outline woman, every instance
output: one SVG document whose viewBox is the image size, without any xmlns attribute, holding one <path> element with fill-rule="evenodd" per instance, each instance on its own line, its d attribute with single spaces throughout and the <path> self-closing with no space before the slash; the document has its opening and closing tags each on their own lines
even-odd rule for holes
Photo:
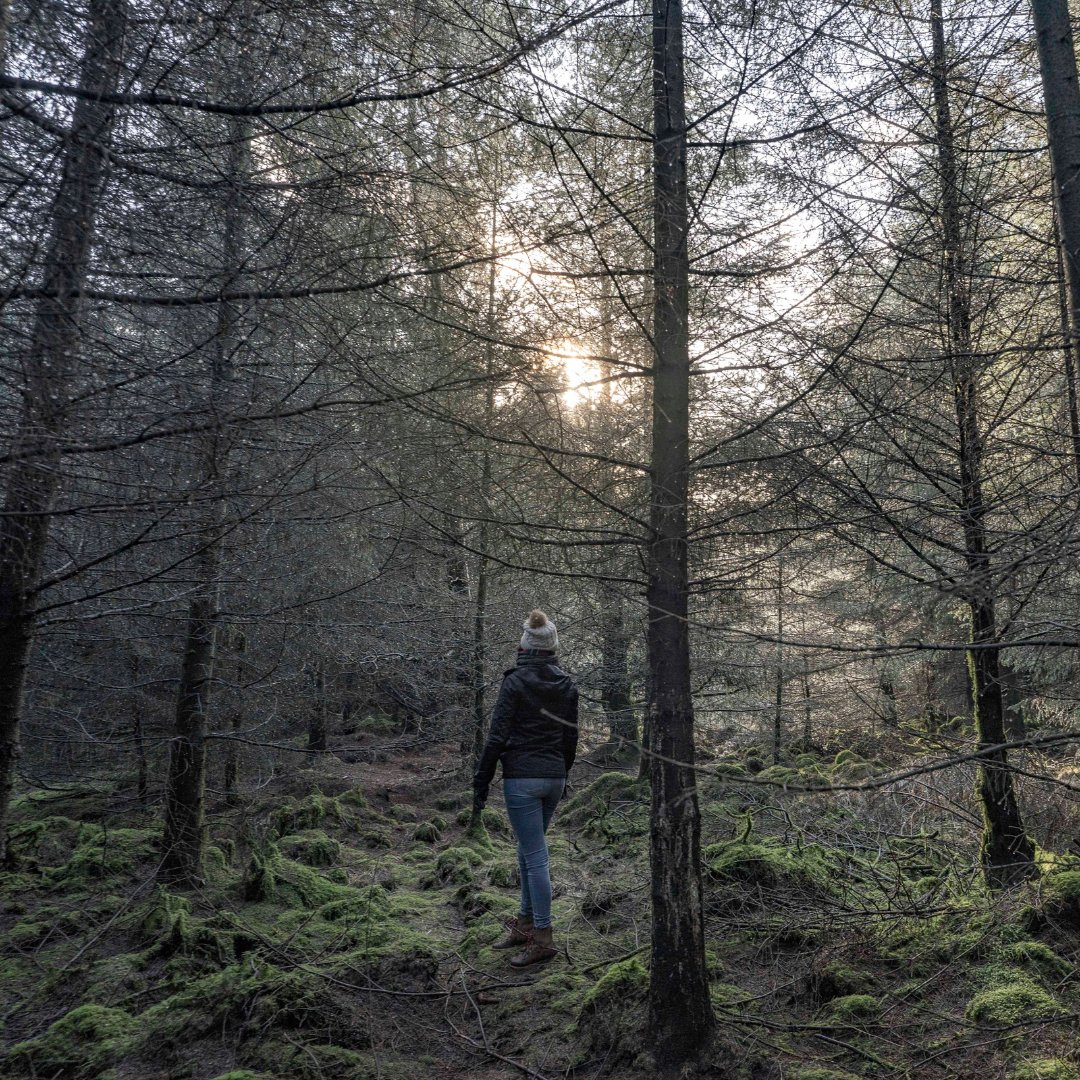
<svg viewBox="0 0 1080 1080">
<path fill-rule="evenodd" d="M 556 956 L 552 938 L 550 875 L 545 833 L 562 794 L 576 754 L 578 734 L 578 691 L 572 679 L 555 663 L 559 645 L 556 626 L 543 611 L 533 610 L 524 624 L 515 667 L 505 673 L 492 718 L 490 731 L 473 780 L 475 812 L 479 813 L 485 804 L 497 761 L 501 761 L 507 812 L 517 843 L 521 890 L 520 914 L 507 924 L 509 934 L 492 947 L 498 949 L 523 948 L 509 962 L 519 968 L 545 962 Z"/>
</svg>

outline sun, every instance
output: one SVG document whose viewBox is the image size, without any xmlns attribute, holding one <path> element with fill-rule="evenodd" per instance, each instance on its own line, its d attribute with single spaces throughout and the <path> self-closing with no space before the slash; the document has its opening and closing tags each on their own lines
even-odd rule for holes
<svg viewBox="0 0 1080 1080">
<path fill-rule="evenodd" d="M 558 395 L 565 408 L 572 409 L 595 400 L 601 392 L 603 384 L 603 371 L 592 355 L 578 342 L 571 339 L 561 339 L 554 342 L 544 350 L 549 365 L 561 375 L 564 388 Z"/>
</svg>

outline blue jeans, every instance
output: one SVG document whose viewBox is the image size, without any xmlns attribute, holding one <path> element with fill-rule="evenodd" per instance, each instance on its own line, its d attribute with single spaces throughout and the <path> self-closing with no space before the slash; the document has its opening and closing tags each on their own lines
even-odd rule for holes
<svg viewBox="0 0 1080 1080">
<path fill-rule="evenodd" d="M 539 929 L 551 926 L 551 888 L 548 853 L 545 834 L 565 786 L 564 778 L 508 778 L 502 783 L 508 816 L 518 845 L 518 861 L 521 884 L 521 917 L 531 916 L 535 927 Z"/>
</svg>

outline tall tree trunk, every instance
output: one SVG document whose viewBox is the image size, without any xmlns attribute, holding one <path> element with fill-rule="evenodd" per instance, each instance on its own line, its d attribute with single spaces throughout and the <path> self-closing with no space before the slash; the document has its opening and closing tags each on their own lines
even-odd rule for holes
<svg viewBox="0 0 1080 1080">
<path fill-rule="evenodd" d="M 224 534 L 228 447 L 222 426 L 232 408 L 232 369 L 238 341 L 239 308 L 234 301 L 222 301 L 218 306 L 218 320 L 213 342 L 210 374 L 209 405 L 220 425 L 206 437 L 204 485 L 205 510 L 201 530 L 202 544 L 193 561 L 194 580 L 176 709 L 167 783 L 163 853 L 158 875 L 162 880 L 188 886 L 201 884 L 204 841 L 205 748 L 209 719 L 209 703 L 215 666 L 221 590 L 220 575 Z M 228 175 L 231 181 L 224 207 L 222 291 L 236 283 L 241 262 L 243 222 L 242 193 L 247 154 L 248 121 L 241 116 L 229 120 Z"/>
<path fill-rule="evenodd" d="M 27 455 L 11 467 L 0 525 L 0 861 L 6 856 L 6 823 L 19 747 L 19 728 L 27 663 L 35 629 L 36 590 L 42 574 L 51 514 L 61 482 L 61 458 L 56 445 L 64 426 L 67 397 L 80 341 L 81 295 L 87 276 L 97 215 L 108 172 L 107 150 L 110 144 L 116 108 L 101 99 L 116 91 L 121 70 L 126 13 L 122 0 L 90 0 L 87 46 L 81 63 L 79 86 L 86 93 L 76 101 L 46 243 L 42 279 L 43 294 L 37 303 L 26 360 L 23 409 L 13 446 Z"/>
<path fill-rule="evenodd" d="M 630 636 L 623 599 L 616 591 L 604 588 L 600 600 L 602 667 L 602 697 L 612 750 L 617 757 L 631 760 L 638 752 L 638 731 L 632 703 L 628 663 Z M 605 275 L 601 280 L 601 350 L 603 357 L 611 359 L 614 355 L 613 310 L 610 278 Z M 601 452 L 613 452 L 610 422 L 613 412 L 610 375 L 613 365 L 605 359 L 601 364 L 605 379 L 601 388 L 600 413 L 603 436 Z"/>
<path fill-rule="evenodd" d="M 1043 88 L 1048 138 L 1054 179 L 1057 235 L 1067 289 L 1067 311 L 1062 315 L 1063 330 L 1068 338 L 1065 362 L 1070 423 L 1078 480 L 1080 484 L 1080 418 L 1077 414 L 1076 389 L 1077 356 L 1080 351 L 1080 231 L 1080 89 L 1068 0 L 1031 0 Z"/>
<path fill-rule="evenodd" d="M 959 441 L 960 508 L 967 567 L 967 595 L 971 619 L 971 648 L 967 655 L 979 749 L 998 747 L 979 760 L 977 787 L 983 816 L 982 862 L 990 885 L 1007 885 L 1033 872 L 1033 847 L 1023 825 L 1006 751 L 999 746 L 1005 741 L 1003 692 L 1000 673 L 993 576 L 985 519 L 987 510 L 982 487 L 983 456 L 979 414 L 978 375 L 972 356 L 970 298 L 961 224 L 961 196 L 947 78 L 947 63 L 941 0 L 931 0 L 931 27 L 933 38 L 933 85 L 942 209 L 942 233 L 948 306 L 949 360 L 951 371 Z"/>
<path fill-rule="evenodd" d="M 477 543 L 478 558 L 472 660 L 473 712 L 471 757 L 474 766 L 478 762 L 484 746 L 486 718 L 486 644 L 487 598 L 490 565 L 488 557 L 489 531 L 488 515 L 493 482 L 493 466 L 490 451 L 486 445 L 482 452 L 479 509 L 480 518 Z M 493 339 L 495 324 L 496 268 L 495 259 L 498 215 L 497 176 L 492 200 L 490 228 L 490 260 L 488 272 L 487 318 L 487 342 L 485 348 L 485 394 L 484 415 L 485 429 L 491 425 L 494 415 L 494 362 Z"/>
<path fill-rule="evenodd" d="M 324 668 L 321 661 L 316 661 L 312 673 L 312 695 L 311 710 L 309 715 L 308 750 L 315 751 L 325 751 L 327 747 L 327 706 Z"/>
<path fill-rule="evenodd" d="M 778 560 L 777 583 L 777 632 L 774 710 L 772 740 L 772 764 L 779 764 L 780 760 L 783 736 L 784 685 L 784 666 L 785 662 L 783 645 L 784 623 L 784 601 L 783 597 L 784 577 L 783 555 Z"/>
<path fill-rule="evenodd" d="M 714 1027 L 704 951 L 704 926 L 700 853 L 700 818 L 694 768 L 694 717 L 691 690 L 688 621 L 689 338 L 688 319 L 688 221 L 682 21 L 681 0 L 653 0 L 654 359 L 651 463 L 650 538 L 648 550 L 648 655 L 650 671 L 651 885 L 652 907 L 651 974 L 649 992 L 649 1039 L 661 1071 L 668 1075 L 706 1046 Z"/>
</svg>

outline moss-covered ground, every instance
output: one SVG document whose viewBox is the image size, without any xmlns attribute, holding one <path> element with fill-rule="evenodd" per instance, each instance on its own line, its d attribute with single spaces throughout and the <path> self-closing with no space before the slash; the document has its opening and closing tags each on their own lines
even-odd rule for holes
<svg viewBox="0 0 1080 1080">
<path fill-rule="evenodd" d="M 1 998 L 4 1080 L 339 1080 L 533 1077 L 653 1077 L 644 1030 L 649 972 L 648 788 L 621 771 L 598 774 L 563 804 L 550 835 L 559 957 L 539 970 L 516 972 L 491 945 L 516 907 L 517 864 L 511 836 L 495 796 L 481 829 L 469 828 L 466 794 L 449 781 L 383 798 L 363 783 L 347 789 L 312 768 L 242 807 L 212 807 L 204 887 L 180 893 L 155 883 L 159 836 L 154 810 L 136 811 L 106 787 L 21 797 L 14 812 L 12 865 L 0 877 Z M 694 1074 L 739 1080 L 999 1077 L 1023 1080 L 1080 1078 L 1078 979 L 1080 860 L 1042 851 L 1043 875 L 1012 893 L 990 895 L 978 882 L 971 837 L 919 824 L 899 828 L 879 796 L 797 794 L 782 786 L 864 774 L 875 766 L 846 751 L 833 756 L 806 753 L 768 771 L 735 757 L 719 761 L 701 786 L 708 963 L 719 1030 L 715 1048 Z"/>
</svg>

